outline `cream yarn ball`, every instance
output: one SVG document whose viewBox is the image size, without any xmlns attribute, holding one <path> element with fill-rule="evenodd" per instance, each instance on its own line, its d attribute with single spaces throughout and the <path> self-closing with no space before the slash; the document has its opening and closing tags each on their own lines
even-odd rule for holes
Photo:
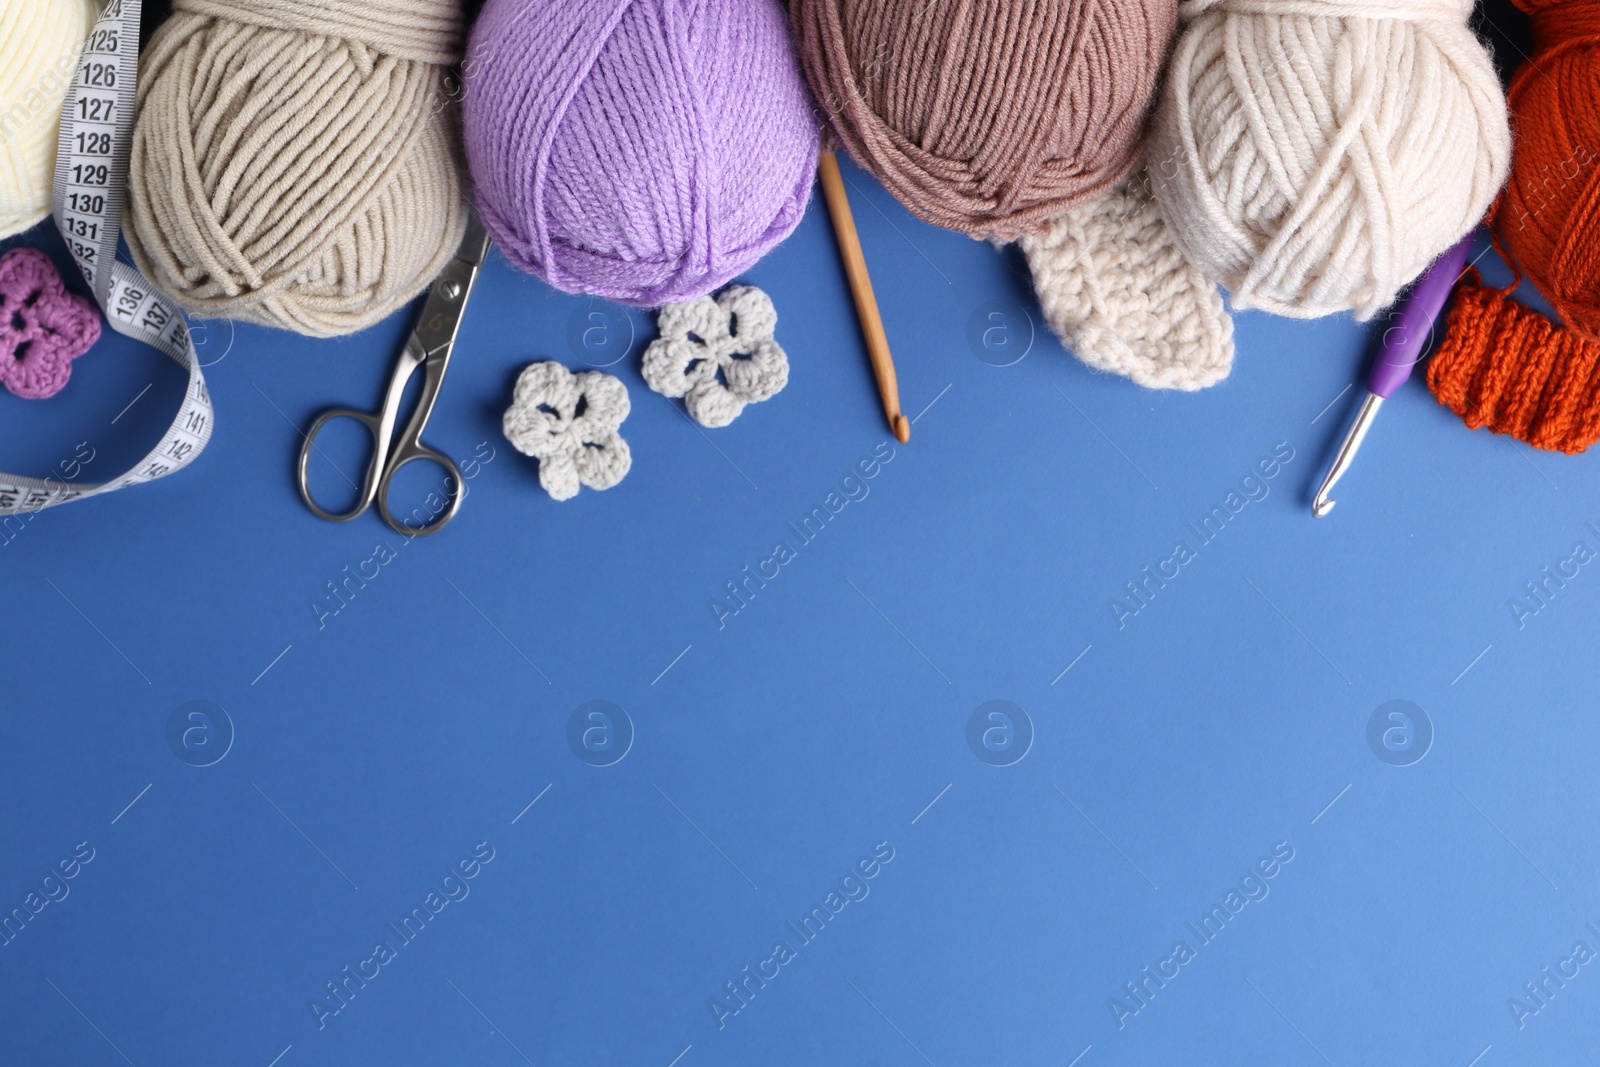
<svg viewBox="0 0 1600 1067">
<path fill-rule="evenodd" d="M 1480 221 L 1508 175 L 1511 147 L 1506 101 L 1487 50 L 1467 26 L 1474 0 L 1188 0 L 1179 11 L 1184 24 L 1151 130 L 1148 157 L 1156 196 L 1180 246 L 1192 261 L 1231 291 L 1233 306 L 1307 319 L 1351 309 L 1364 321 L 1394 302 L 1403 288 Z"/>
<path fill-rule="evenodd" d="M 79 54 L 99 12 L 96 0 L 0 0 L 0 240 L 32 227 L 49 214 L 61 107 Z"/>
</svg>

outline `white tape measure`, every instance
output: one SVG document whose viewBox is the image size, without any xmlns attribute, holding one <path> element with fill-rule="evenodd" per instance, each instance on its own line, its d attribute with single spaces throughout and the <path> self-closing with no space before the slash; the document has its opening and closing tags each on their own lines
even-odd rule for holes
<svg viewBox="0 0 1600 1067">
<path fill-rule="evenodd" d="M 114 330 L 159 349 L 188 371 L 189 379 L 182 406 L 157 446 L 126 473 L 101 484 L 78 484 L 55 479 L 31 479 L 0 473 L 0 515 L 27 513 L 149 482 L 181 470 L 197 457 L 210 440 L 215 416 L 183 312 L 154 289 L 133 267 L 117 259 L 134 122 L 142 0 L 111 0 L 86 42 L 66 98 L 61 122 L 53 195 L 55 222 Z"/>
</svg>

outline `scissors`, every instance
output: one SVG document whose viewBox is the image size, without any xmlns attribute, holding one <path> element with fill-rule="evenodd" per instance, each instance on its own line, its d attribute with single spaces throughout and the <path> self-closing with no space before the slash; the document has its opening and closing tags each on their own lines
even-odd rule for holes
<svg viewBox="0 0 1600 1067">
<path fill-rule="evenodd" d="M 466 235 L 454 259 L 446 265 L 432 287 L 420 321 L 398 359 L 381 411 L 376 415 L 345 408 L 333 409 L 321 415 L 305 434 L 298 465 L 298 484 L 303 499 L 315 516 L 330 522 L 351 522 L 376 504 L 380 516 L 394 531 L 412 538 L 437 533 L 453 520 L 461 504 L 463 483 L 458 465 L 446 455 L 423 444 L 421 438 L 437 402 L 468 303 L 489 251 L 490 237 L 474 211 L 470 217 Z M 328 513 L 313 500 L 307 467 L 318 437 L 327 424 L 338 419 L 352 419 L 364 425 L 374 438 L 374 451 L 356 507 L 343 514 Z M 393 514 L 388 497 L 395 474 L 418 460 L 433 463 L 448 472 L 445 506 L 436 513 L 412 511 L 410 523 Z M 406 387 L 419 368 L 424 372 L 422 391 L 414 415 L 397 438 L 394 433 Z"/>
</svg>

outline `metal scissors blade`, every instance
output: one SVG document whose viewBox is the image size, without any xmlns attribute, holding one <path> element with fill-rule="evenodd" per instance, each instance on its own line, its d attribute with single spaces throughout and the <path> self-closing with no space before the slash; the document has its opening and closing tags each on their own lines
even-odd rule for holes
<svg viewBox="0 0 1600 1067">
<path fill-rule="evenodd" d="M 421 440 L 440 393 L 468 303 L 488 253 L 490 237 L 474 211 L 470 214 L 466 235 L 453 259 L 445 266 L 431 288 L 418 326 L 411 334 L 395 366 L 381 410 L 376 415 L 343 408 L 324 412 L 305 434 L 298 465 L 298 483 L 303 500 L 316 516 L 330 522 L 349 522 L 376 505 L 382 518 L 395 531 L 408 536 L 425 536 L 441 529 L 453 519 L 461 504 L 462 480 L 459 468 L 448 456 L 423 444 Z M 329 423 L 345 417 L 363 425 L 373 438 L 374 450 L 354 509 L 344 513 L 330 513 L 316 503 L 310 491 L 308 465 L 319 435 Z M 389 491 L 396 473 L 413 462 L 431 462 L 447 472 L 445 496 L 431 492 L 424 508 L 415 509 L 402 520 L 390 508 Z M 412 417 L 397 437 L 395 431 L 407 386 L 419 369 L 423 372 L 422 390 Z"/>
<path fill-rule="evenodd" d="M 466 234 L 452 261 L 445 266 L 431 291 L 413 336 L 427 356 L 433 356 L 441 350 L 453 347 L 459 333 L 467 305 L 488 253 L 490 238 L 486 229 L 474 210 L 470 215 Z"/>
</svg>

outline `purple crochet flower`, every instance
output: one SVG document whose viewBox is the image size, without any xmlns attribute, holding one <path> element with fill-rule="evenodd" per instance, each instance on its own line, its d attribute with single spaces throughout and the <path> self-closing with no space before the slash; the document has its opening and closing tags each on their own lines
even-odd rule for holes
<svg viewBox="0 0 1600 1067">
<path fill-rule="evenodd" d="M 102 327 L 97 309 L 86 299 L 67 292 L 50 257 L 34 248 L 18 248 L 0 258 L 0 382 L 14 395 L 27 399 L 46 399 L 62 391 L 70 378 L 72 360 L 86 353 L 99 339 Z"/>
</svg>

